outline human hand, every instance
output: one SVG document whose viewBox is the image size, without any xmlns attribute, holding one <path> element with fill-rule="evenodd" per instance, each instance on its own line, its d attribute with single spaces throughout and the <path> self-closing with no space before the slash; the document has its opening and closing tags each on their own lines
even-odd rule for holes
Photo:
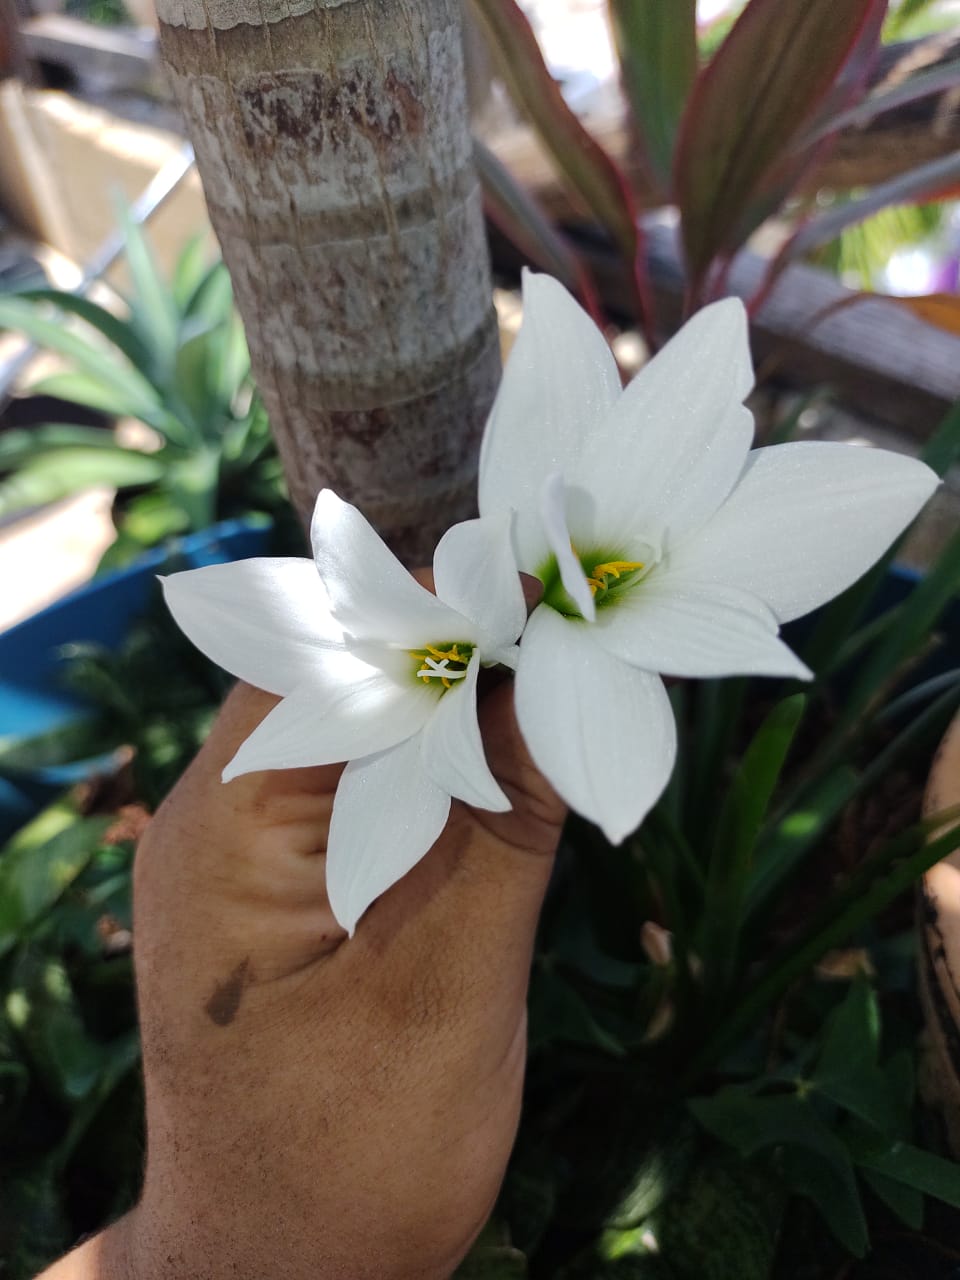
<svg viewBox="0 0 960 1280">
<path fill-rule="evenodd" d="M 532 941 L 565 809 L 530 761 L 515 723 L 510 683 L 494 688 L 481 703 L 481 723 L 490 766 L 514 807 L 500 815 L 455 804 L 442 837 L 417 867 L 372 906 L 349 941 L 330 913 L 324 886 L 324 847 L 339 767 L 252 773 L 222 786 L 220 771 L 277 699 L 241 684 L 228 700 L 203 750 L 158 813 L 140 846 L 135 873 L 135 947 L 144 1052 L 149 1150 L 143 1198 L 134 1213 L 52 1269 L 49 1280 L 95 1277 L 272 1277 L 424 1277 L 450 1276 L 489 1214 L 501 1182 L 518 1120 L 525 1054 L 525 1003 Z"/>
</svg>

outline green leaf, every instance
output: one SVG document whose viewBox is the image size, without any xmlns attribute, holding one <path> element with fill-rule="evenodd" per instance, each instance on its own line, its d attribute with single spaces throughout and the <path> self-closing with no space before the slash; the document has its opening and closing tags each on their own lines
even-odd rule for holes
<svg viewBox="0 0 960 1280">
<path fill-rule="evenodd" d="M 182 315 L 186 315 L 192 299 L 210 269 L 209 260 L 211 255 L 208 235 L 204 232 L 199 232 L 190 238 L 178 256 L 171 281 L 171 291 L 175 303 Z"/>
<path fill-rule="evenodd" d="M 198 450 L 190 457 L 171 466 L 166 477 L 166 486 L 173 504 L 186 512 L 192 529 L 199 530 L 208 527 L 216 517 L 216 507 L 220 465 L 220 451 L 212 446 Z"/>
<path fill-rule="evenodd" d="M 0 737 L 0 773 L 8 774 L 52 767 L 100 755 L 116 746 L 116 734 L 97 716 L 85 716 L 34 736 L 16 738 Z"/>
<path fill-rule="evenodd" d="M 890 42 L 909 39 L 928 34 L 930 30 L 938 30 L 951 23 L 951 12 L 938 0 L 900 0 L 899 4 L 891 8 L 886 20 L 884 31 L 885 41 Z M 934 11 L 934 20 L 928 24 L 923 20 L 929 11 Z"/>
<path fill-rule="evenodd" d="M 0 515 L 28 507 L 44 505 L 91 487 L 102 485 L 121 488 L 152 484 L 164 476 L 164 464 L 154 456 L 116 447 L 112 450 L 98 449 L 64 448 L 47 454 L 24 466 L 0 485 Z"/>
<path fill-rule="evenodd" d="M 735 1148 L 746 1158 L 768 1147 L 782 1147 L 782 1169 L 789 1185 L 816 1203 L 834 1232 L 850 1251 L 861 1257 L 867 1246 L 867 1234 L 850 1155 L 843 1143 L 800 1095 L 757 1097 L 740 1088 L 728 1087 L 710 1098 L 693 1099 L 689 1105 L 695 1117 L 707 1131 Z"/>
<path fill-rule="evenodd" d="M 849 765 L 838 765 L 824 773 L 817 783 L 807 790 L 799 801 L 791 803 L 776 829 L 759 847 L 747 893 L 747 913 L 751 918 L 764 910 L 777 890 L 796 869 L 804 857 L 819 841 L 858 790 L 862 775 Z"/>
<path fill-rule="evenodd" d="M 807 782 L 784 806 L 784 814 L 773 833 L 762 843 L 756 871 L 748 890 L 748 915 L 755 916 L 761 912 L 774 892 L 796 868 L 853 799 L 877 786 L 898 763 L 927 743 L 940 737 L 951 715 L 960 704 L 960 680 L 952 679 L 946 689 L 908 722 L 898 734 L 859 771 L 841 762 L 845 740 L 842 736 L 836 738 L 837 751 L 829 739 L 822 744 L 823 755 Z"/>
<path fill-rule="evenodd" d="M 61 1102 L 69 1104 L 87 1097 L 97 1084 L 109 1055 L 108 1050 L 93 1040 L 86 1030 L 69 977 L 62 963 L 32 946 L 19 953 L 11 969 L 4 1007 L 10 1023 L 45 1084 Z"/>
<path fill-rule="evenodd" d="M 694 1081 L 707 1066 L 713 1064 L 747 1030 L 756 1025 L 768 1007 L 802 976 L 830 949 L 844 944 L 858 929 L 883 910 L 932 866 L 960 847 L 960 809 L 932 816 L 890 841 L 853 873 L 841 889 L 833 892 L 797 939 L 773 956 L 754 985 L 746 990 L 718 1029 L 694 1055 L 684 1079 Z"/>
<path fill-rule="evenodd" d="M 517 0 L 473 0 L 472 8 L 488 38 L 511 97 L 529 119 L 565 178 L 632 263 L 637 251 L 637 220 L 629 190 L 617 166 L 582 124 L 565 101 L 558 85 L 546 66 L 531 27 Z"/>
<path fill-rule="evenodd" d="M 112 450 L 118 447 L 112 432 L 103 428 L 78 426 L 71 424 L 43 424 L 24 429 L 7 430 L 0 434 L 0 470 L 13 469 L 51 452 L 67 447 L 95 450 Z"/>
<path fill-rule="evenodd" d="M 859 718 L 867 707 L 876 700 L 877 692 L 897 674 L 903 663 L 922 651 L 944 610 L 956 597 L 960 587 L 960 529 L 952 537 L 934 565 L 912 591 L 899 614 L 897 626 L 890 631 L 862 666 L 853 689 L 846 699 L 838 727 L 840 732 Z"/>
<path fill-rule="evenodd" d="M 847 995 L 828 1020 L 814 1078 L 817 1083 L 829 1078 L 856 1075 L 877 1065 L 880 1036 L 880 1017 L 876 994 L 862 975 L 853 982 Z"/>
<path fill-rule="evenodd" d="M 960 458 L 960 400 L 948 412 L 924 447 L 922 453 L 922 460 L 934 470 L 939 476 L 944 477 L 948 471 Z"/>
<path fill-rule="evenodd" d="M 50 907 L 89 863 L 112 820 L 108 817 L 78 818 L 67 802 L 59 802 L 21 830 L 7 845 L 0 859 L 0 956 L 9 950 Z"/>
<path fill-rule="evenodd" d="M 880 1027 L 879 1010 L 875 994 L 866 980 L 861 976 L 852 985 L 846 997 L 829 1019 L 823 1045 L 811 1083 L 820 1094 L 889 1137 L 896 1136 L 899 1117 L 886 1077 L 878 1065 Z"/>
<path fill-rule="evenodd" d="M 835 655 L 850 642 L 852 632 L 894 560 L 906 534 L 903 534 L 871 570 L 820 612 L 813 636 L 803 647 L 802 657 L 813 670 L 821 673 Z M 924 447 L 921 457 L 942 478 L 960 457 L 960 401 L 948 412 Z"/>
<path fill-rule="evenodd" d="M 781 1167 L 785 1181 L 794 1193 L 805 1197 L 815 1204 L 833 1234 L 849 1253 L 858 1258 L 865 1257 L 869 1244 L 868 1230 L 853 1168 L 848 1159 L 844 1165 L 838 1165 L 815 1151 L 794 1146 L 783 1151 Z"/>
<path fill-rule="evenodd" d="M 858 1156 L 858 1164 L 897 1183 L 903 1184 L 956 1208 L 960 1208 L 960 1164 L 903 1142 L 898 1142 L 885 1151 Z"/>
<path fill-rule="evenodd" d="M 170 493 L 162 491 L 152 491 L 135 498 L 127 504 L 119 521 L 119 530 L 121 534 L 135 541 L 138 553 L 142 548 L 154 546 L 169 537 L 186 532 L 190 527 L 190 519 L 183 506 L 172 500 Z"/>
<path fill-rule="evenodd" d="M 52 289 L 37 289 L 26 291 L 18 291 L 15 296 L 37 302 L 50 303 L 66 314 L 75 316 L 84 321 L 99 332 L 147 379 L 152 375 L 152 356 L 149 348 L 140 338 L 131 324 L 88 298 L 64 291 Z"/>
<path fill-rule="evenodd" d="M 525 1280 L 528 1274 L 526 1258 L 523 1253 L 511 1246 L 508 1231 L 493 1222 L 489 1222 L 453 1275 L 452 1280 Z"/>
<path fill-rule="evenodd" d="M 696 22 L 696 0 L 610 0 L 608 12 L 625 88 L 631 103 L 633 119 L 656 188 L 662 193 L 669 192 L 675 142 L 681 116 L 698 69 Z"/>
<path fill-rule="evenodd" d="M 860 1174 L 866 1183 L 886 1206 L 911 1229 L 918 1231 L 922 1228 L 924 1216 L 924 1201 L 922 1193 L 911 1187 L 868 1169 L 860 1168 Z"/>
<path fill-rule="evenodd" d="M 131 303 L 131 322 L 142 342 L 154 352 L 154 365 L 158 379 L 164 380 L 164 375 L 172 371 L 179 326 L 179 315 L 172 291 L 160 275 L 143 228 L 131 215 L 129 208 L 121 202 L 117 216 L 124 236 L 126 260 L 135 293 Z"/>
<path fill-rule="evenodd" d="M 682 235 L 694 298 L 700 296 L 708 268 L 718 256 L 729 257 L 770 212 L 769 199 L 751 207 L 775 173 L 782 172 L 786 153 L 826 100 L 841 71 L 878 6 L 878 0 L 810 0 L 784 6 L 783 0 L 751 0 L 722 46 L 694 85 L 682 121 L 675 163 L 675 192 L 681 213 Z"/>
<path fill-rule="evenodd" d="M 722 986 L 734 971 L 744 903 L 757 837 L 806 706 L 806 696 L 799 694 L 787 698 L 775 706 L 753 738 L 739 766 L 720 810 L 708 871 L 702 952 L 707 973 Z"/>
<path fill-rule="evenodd" d="M 198 321 L 211 325 L 227 324 L 234 313 L 233 290 L 229 272 L 220 260 L 211 265 L 199 283 L 184 309 L 184 321 Z"/>
<path fill-rule="evenodd" d="M 27 1169 L 5 1172 L 2 1197 L 0 1201 L 0 1251 L 12 1280 L 26 1280 L 45 1268 L 63 1254 L 74 1243 L 74 1231 L 67 1217 L 62 1186 L 50 1161 L 45 1161 Z"/>
<path fill-rule="evenodd" d="M 186 427 L 156 399 L 152 406 L 126 399 L 111 383 L 91 374 L 80 372 L 48 375 L 31 386 L 31 390 L 34 394 L 51 396 L 96 409 L 115 417 L 135 417 L 154 428 L 171 444 L 181 446 L 192 444 L 192 438 Z"/>
<path fill-rule="evenodd" d="M 549 971 L 541 971 L 535 974 L 530 993 L 530 1027 L 529 1038 L 531 1053 L 541 1046 L 558 1041 L 591 1046 L 615 1057 L 624 1057 L 625 1050 L 619 1040 L 599 1025 L 585 1001 L 566 981 Z"/>
<path fill-rule="evenodd" d="M 250 375 L 250 355 L 243 324 L 238 312 L 231 311 L 230 317 L 222 327 L 220 333 L 220 348 L 216 374 L 213 380 L 214 394 L 224 409 L 232 408 L 240 391 L 247 385 Z"/>
<path fill-rule="evenodd" d="M 89 382 L 101 388 L 101 398 L 108 395 L 112 404 L 125 406 L 122 411 L 133 416 L 141 416 L 155 412 L 159 405 L 156 391 L 148 380 L 114 350 L 95 345 L 79 334 L 54 320 L 46 318 L 38 305 L 13 296 L 0 296 L 0 327 L 17 331 L 42 348 L 55 352 L 71 362 Z"/>
</svg>

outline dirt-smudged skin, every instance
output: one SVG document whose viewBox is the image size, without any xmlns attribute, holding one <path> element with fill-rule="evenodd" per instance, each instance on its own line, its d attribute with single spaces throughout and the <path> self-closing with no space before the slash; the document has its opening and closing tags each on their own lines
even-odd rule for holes
<svg viewBox="0 0 960 1280">
<path fill-rule="evenodd" d="M 158 0 L 162 46 L 175 92 L 190 126 L 209 208 L 247 329 L 255 375 L 267 405 L 294 501 L 306 522 L 318 489 L 327 485 L 360 506 L 407 562 L 424 562 L 446 527 L 474 512 L 476 460 L 480 436 L 499 376 L 499 355 L 481 208 L 467 121 L 459 3 L 454 0 L 214 0 Z"/>
</svg>

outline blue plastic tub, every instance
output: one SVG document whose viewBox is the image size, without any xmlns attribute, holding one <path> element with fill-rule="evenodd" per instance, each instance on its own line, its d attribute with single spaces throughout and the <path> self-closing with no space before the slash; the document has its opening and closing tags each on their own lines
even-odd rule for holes
<svg viewBox="0 0 960 1280">
<path fill-rule="evenodd" d="M 69 643 L 95 643 L 112 649 L 119 646 L 135 621 L 149 609 L 159 590 L 156 575 L 266 554 L 272 529 L 266 521 L 232 520 L 185 537 L 145 555 L 129 566 L 95 580 L 0 635 L 0 739 L 28 738 L 65 726 L 85 713 L 83 701 L 62 686 L 60 650 Z M 14 779 L 0 777 L 0 840 L 5 839 L 64 787 L 92 773 L 103 761 L 89 761 L 32 771 Z"/>
</svg>

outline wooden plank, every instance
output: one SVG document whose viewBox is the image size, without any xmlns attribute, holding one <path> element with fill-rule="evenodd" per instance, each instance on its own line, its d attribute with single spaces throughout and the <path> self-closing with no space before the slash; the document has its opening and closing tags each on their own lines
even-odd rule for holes
<svg viewBox="0 0 960 1280">
<path fill-rule="evenodd" d="M 25 70 L 25 60 L 19 30 L 19 17 L 16 0 L 0 0 L 0 81 L 14 77 L 22 77 Z"/>
<path fill-rule="evenodd" d="M 21 23 L 23 45 L 28 59 L 65 68 L 80 80 L 95 81 L 117 87 L 146 89 L 157 87 L 161 82 L 158 67 L 157 39 L 154 32 L 144 28 L 128 29 L 104 27 L 62 14 L 47 12 Z"/>
<path fill-rule="evenodd" d="M 821 319 L 824 311 L 852 293 L 830 275 L 805 264 L 790 267 L 752 324 L 754 354 L 760 376 L 803 387 L 827 383 L 832 387 L 840 404 L 923 440 L 960 396 L 960 340 L 926 324 L 898 307 L 871 299 Z M 663 337 L 674 331 L 680 323 L 683 288 L 683 271 L 675 227 L 660 223 L 646 226 L 648 259 Z M 618 255 L 597 235 L 580 235 L 576 242 L 592 273 L 609 314 L 629 322 L 635 317 L 630 277 Z M 755 253 L 744 252 L 735 260 L 728 283 L 731 292 L 747 299 L 757 291 L 767 262 Z M 495 268 L 512 273 L 519 267 L 519 256 L 497 233 L 490 233 Z"/>
</svg>

